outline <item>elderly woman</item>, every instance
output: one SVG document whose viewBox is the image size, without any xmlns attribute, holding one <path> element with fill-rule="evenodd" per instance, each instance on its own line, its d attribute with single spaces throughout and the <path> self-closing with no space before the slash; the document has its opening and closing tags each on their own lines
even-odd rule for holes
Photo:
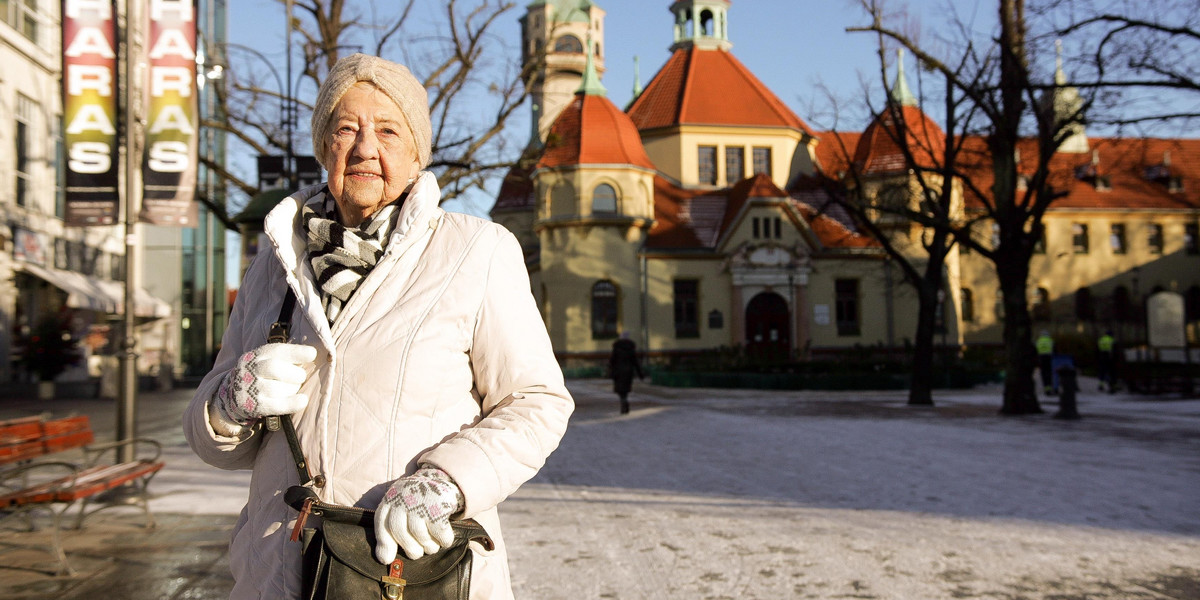
<svg viewBox="0 0 1200 600">
<path fill-rule="evenodd" d="M 328 173 L 328 183 L 302 190 L 281 202 L 264 220 L 271 246 L 260 251 L 246 273 L 213 369 L 203 380 L 183 417 L 189 446 L 207 463 L 223 469 L 253 469 L 248 500 L 234 530 L 230 553 L 235 598 L 298 598 L 301 585 L 301 551 L 288 537 L 298 513 L 283 502 L 283 491 L 299 483 L 285 436 L 263 426 L 265 416 L 292 414 L 300 445 L 319 484 L 315 490 L 321 501 L 377 509 L 375 555 L 385 564 L 401 551 L 413 559 L 451 544 L 449 515 L 476 519 L 494 539 L 493 550 L 473 542 L 471 598 L 512 598 L 507 562 L 496 506 L 536 473 L 562 437 L 573 405 L 532 296 L 519 244 L 505 228 L 477 218 L 441 211 L 436 177 L 424 170 L 431 153 L 431 128 L 426 91 L 404 66 L 358 53 L 338 61 L 319 91 L 312 118 L 313 151 Z M 289 289 L 296 298 L 288 343 L 266 343 Z"/>
</svg>

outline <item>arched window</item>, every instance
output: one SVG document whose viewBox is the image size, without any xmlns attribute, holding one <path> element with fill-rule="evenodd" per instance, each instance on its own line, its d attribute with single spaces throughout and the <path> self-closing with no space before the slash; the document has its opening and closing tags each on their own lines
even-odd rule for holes
<svg viewBox="0 0 1200 600">
<path fill-rule="evenodd" d="M 583 45 L 577 37 L 568 34 L 558 38 L 555 43 L 554 51 L 558 53 L 571 53 L 580 54 L 584 52 Z"/>
<path fill-rule="evenodd" d="M 1075 294 L 1075 314 L 1077 320 L 1087 322 L 1093 321 L 1095 317 L 1095 312 L 1090 290 L 1088 287 L 1080 287 Z"/>
<path fill-rule="evenodd" d="M 606 183 L 602 183 L 593 190 L 592 209 L 592 213 L 613 213 L 617 212 L 617 195 L 615 189 L 610 185 Z"/>
<path fill-rule="evenodd" d="M 714 16 L 712 11 L 705 10 L 700 13 L 700 26 L 699 33 L 705 37 L 714 37 Z"/>
<path fill-rule="evenodd" d="M 618 334 L 618 317 L 617 288 L 611 281 L 603 280 L 593 284 L 591 301 L 592 305 L 592 333 L 593 339 L 609 339 L 616 338 Z"/>
<path fill-rule="evenodd" d="M 961 314 L 963 322 L 974 322 L 974 303 L 972 291 L 968 288 L 961 288 Z"/>
</svg>

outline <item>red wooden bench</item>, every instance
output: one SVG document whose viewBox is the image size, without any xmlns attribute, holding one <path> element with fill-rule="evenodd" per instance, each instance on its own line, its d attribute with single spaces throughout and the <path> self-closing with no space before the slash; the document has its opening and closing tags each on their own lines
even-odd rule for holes
<svg viewBox="0 0 1200 600">
<path fill-rule="evenodd" d="M 52 550 L 59 562 L 58 574 L 73 574 L 61 545 L 62 518 L 73 505 L 80 503 L 75 529 L 81 529 L 86 516 L 107 507 L 127 504 L 130 500 L 144 511 L 147 528 L 155 525 L 148 503 L 148 485 L 151 478 L 166 465 L 161 460 L 161 444 L 154 440 L 143 438 L 94 445 L 94 434 L 87 416 L 60 418 L 28 417 L 0 422 L 0 490 L 0 519 L 41 509 L 47 509 L 53 517 Z M 78 448 L 83 456 L 82 461 L 35 460 L 53 456 Z M 133 445 L 136 456 L 134 460 L 121 463 L 115 462 L 117 448 Z M 106 498 L 101 494 L 117 488 L 130 492 L 117 498 Z M 114 462 L 101 462 L 110 451 L 113 455 Z M 99 505 L 89 511 L 89 504 Z"/>
</svg>

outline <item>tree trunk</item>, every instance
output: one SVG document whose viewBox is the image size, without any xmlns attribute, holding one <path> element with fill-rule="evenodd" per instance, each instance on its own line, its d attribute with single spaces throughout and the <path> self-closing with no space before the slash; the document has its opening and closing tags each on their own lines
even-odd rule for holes
<svg viewBox="0 0 1200 600">
<path fill-rule="evenodd" d="M 1038 401 L 1033 377 L 1037 360 L 1032 341 L 1032 323 L 1026 301 L 1028 270 L 1028 260 L 1024 261 L 1014 258 L 997 260 L 997 272 L 1003 296 L 1004 311 L 1004 340 L 1007 367 L 1005 375 L 1003 401 L 1000 413 L 1004 415 L 1038 414 L 1043 412 Z"/>
<path fill-rule="evenodd" d="M 937 299 L 937 286 L 925 280 L 918 283 L 919 306 L 918 319 L 914 342 L 914 355 L 911 370 L 911 376 L 908 405 L 925 406 L 933 406 L 932 392 L 934 376 L 934 342 Z"/>
<path fill-rule="evenodd" d="M 914 342 L 914 351 L 908 405 L 933 406 L 932 392 L 935 375 L 934 366 L 936 324 L 939 301 L 938 296 L 944 285 L 944 276 L 945 259 L 949 251 L 946 242 L 948 237 L 944 231 L 935 231 L 930 243 L 926 245 L 929 255 L 921 280 L 916 283 L 919 302 L 918 319 Z"/>
</svg>

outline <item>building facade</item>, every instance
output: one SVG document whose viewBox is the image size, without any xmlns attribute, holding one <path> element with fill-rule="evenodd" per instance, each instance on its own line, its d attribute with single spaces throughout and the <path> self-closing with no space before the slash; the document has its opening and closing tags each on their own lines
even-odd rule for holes
<svg viewBox="0 0 1200 600">
<path fill-rule="evenodd" d="M 125 232 L 123 224 L 82 227 L 66 226 L 62 75 L 63 67 L 61 2 L 39 1 L 3 3 L 0 27 L 0 60 L 6 66 L 0 74 L 0 106 L 5 107 L 0 125 L 0 215 L 6 224 L 0 231 L 0 382 L 31 381 L 36 376 L 23 366 L 30 340 L 44 323 L 53 322 L 76 346 L 79 358 L 56 381 L 101 384 L 100 393 L 114 395 L 125 281 Z M 161 376 L 164 381 L 209 364 L 214 338 L 219 340 L 226 314 L 223 265 L 224 231 L 203 209 L 199 227 L 173 228 L 139 225 L 138 270 L 142 284 L 133 301 L 139 339 L 138 372 L 144 376 Z M 220 0 L 198 3 L 200 35 L 224 37 L 225 3 Z M 201 141 L 201 151 L 218 158 L 224 156 L 224 140 L 210 136 Z M 213 175 L 201 172 L 200 188 L 216 191 L 220 186 L 207 184 Z M 201 98 L 202 111 L 212 104 Z"/>
<path fill-rule="evenodd" d="M 671 56 L 624 111 L 609 101 L 599 75 L 605 47 L 604 12 L 591 0 L 532 2 L 523 21 L 525 61 L 540 61 L 532 75 L 536 98 L 530 144 L 503 182 L 491 215 L 514 232 L 524 247 L 532 284 L 556 350 L 566 365 L 597 364 L 622 332 L 628 332 L 651 355 L 685 354 L 729 347 L 753 354 L 799 359 L 861 347 L 899 348 L 914 337 L 917 297 L 879 245 L 830 201 L 829 188 L 847 189 L 846 174 L 852 163 L 864 176 L 848 192 L 871 197 L 902 192 L 897 201 L 912 202 L 920 192 L 895 142 L 882 132 L 893 124 L 874 121 L 861 132 L 815 132 L 734 56 L 728 35 L 732 5 L 726 0 L 675 0 L 666 7 L 672 16 Z M 1100 328 L 1126 325 L 1126 341 L 1136 342 L 1140 301 L 1154 289 L 1179 291 L 1195 307 L 1200 301 L 1196 225 L 1200 210 L 1199 140 L 1089 140 L 1081 125 L 1056 159 L 1071 176 L 1068 195 L 1046 215 L 1046 249 L 1031 264 L 1034 316 L 1043 327 L 1089 336 Z M 939 342 L 951 346 L 1000 343 L 1002 322 L 994 267 L 980 256 L 955 248 L 947 260 Z M 942 130 L 917 107 L 901 69 L 891 92 L 913 134 L 936 140 Z M 921 263 L 920 231 L 880 215 L 878 222 Z M 981 205 L 956 181 L 947 186 L 936 180 L 931 186 L 951 195 L 954 211 L 967 217 Z M 1069 106 L 1070 96 L 1046 99 Z"/>
</svg>

